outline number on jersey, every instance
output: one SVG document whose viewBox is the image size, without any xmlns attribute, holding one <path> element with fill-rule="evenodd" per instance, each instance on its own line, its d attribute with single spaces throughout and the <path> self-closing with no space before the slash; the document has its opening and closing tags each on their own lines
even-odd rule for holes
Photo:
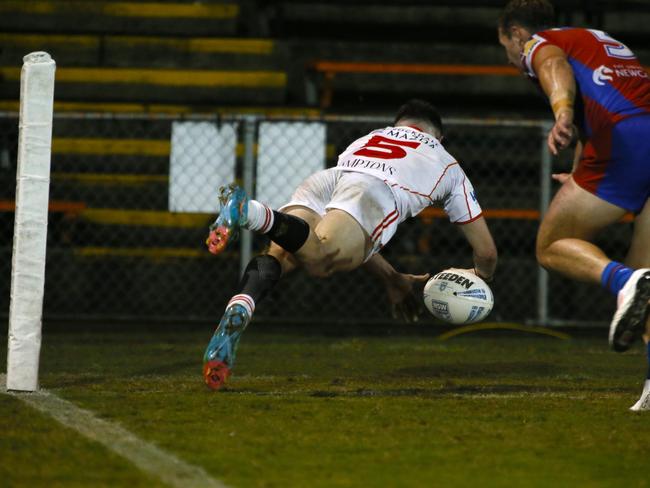
<svg viewBox="0 0 650 488">
<path fill-rule="evenodd" d="M 407 153 L 404 147 L 412 148 L 415 149 L 422 143 L 413 141 L 403 141 L 387 138 L 383 136 L 375 135 L 360 149 L 353 154 L 356 155 L 382 159 L 399 159 L 405 157 Z"/>
<path fill-rule="evenodd" d="M 635 56 L 633 52 L 626 46 L 602 31 L 593 29 L 588 30 L 601 42 L 608 56 L 621 59 L 633 59 Z"/>
</svg>

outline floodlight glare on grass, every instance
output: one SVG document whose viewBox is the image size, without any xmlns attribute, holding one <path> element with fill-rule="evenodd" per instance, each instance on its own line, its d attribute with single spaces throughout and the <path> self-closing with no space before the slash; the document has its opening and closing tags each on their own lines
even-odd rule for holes
<svg viewBox="0 0 650 488">
<path fill-rule="evenodd" d="M 34 391 L 38 389 L 38 377 L 45 270 L 52 130 L 55 63 L 47 52 L 35 52 L 25 56 L 21 76 L 19 131 L 16 196 L 8 338 L 7 375 L 7 390 Z"/>
</svg>

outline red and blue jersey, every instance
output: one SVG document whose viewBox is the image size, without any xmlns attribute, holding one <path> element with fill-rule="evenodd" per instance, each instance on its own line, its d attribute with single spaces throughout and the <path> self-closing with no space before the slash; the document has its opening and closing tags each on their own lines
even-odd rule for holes
<svg viewBox="0 0 650 488">
<path fill-rule="evenodd" d="M 557 46 L 564 51 L 573 70 L 579 95 L 576 99 L 576 122 L 580 124 L 588 137 L 602 129 L 609 128 L 623 119 L 640 114 L 650 114 L 650 79 L 648 74 L 630 49 L 602 31 L 582 28 L 560 28 L 542 31 L 534 35 L 526 45 L 522 54 L 523 63 L 529 76 L 535 79 L 538 77 L 533 68 L 533 59 L 541 47 L 548 44 Z"/>
<path fill-rule="evenodd" d="M 533 68 L 534 57 L 544 45 L 555 45 L 565 53 L 573 71 L 578 92 L 575 103 L 575 121 L 581 128 L 586 137 L 579 163 L 573 174 L 574 181 L 583 188 L 603 199 L 622 208 L 638 212 L 644 207 L 650 196 L 650 77 L 629 48 L 601 31 L 581 28 L 560 28 L 543 31 L 534 35 L 524 48 L 521 58 L 528 75 L 536 81 L 537 75 Z"/>
</svg>

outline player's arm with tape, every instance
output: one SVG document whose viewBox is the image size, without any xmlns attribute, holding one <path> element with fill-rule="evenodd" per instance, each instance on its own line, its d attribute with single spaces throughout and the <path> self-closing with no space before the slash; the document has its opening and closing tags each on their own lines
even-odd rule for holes
<svg viewBox="0 0 650 488">
<path fill-rule="evenodd" d="M 547 144 L 552 154 L 557 155 L 559 151 L 570 146 L 578 133 L 574 124 L 574 106 L 576 90 L 576 85 L 573 70 L 567 59 L 566 53 L 559 47 L 548 43 L 538 49 L 532 61 L 532 67 L 544 92 L 549 99 L 555 118 L 555 123 L 548 135 Z"/>
</svg>

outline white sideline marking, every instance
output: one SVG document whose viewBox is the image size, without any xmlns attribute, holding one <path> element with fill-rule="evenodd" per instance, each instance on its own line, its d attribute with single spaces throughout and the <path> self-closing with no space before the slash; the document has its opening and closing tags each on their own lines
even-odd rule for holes
<svg viewBox="0 0 650 488">
<path fill-rule="evenodd" d="M 0 374 L 1 391 L 20 400 L 53 418 L 63 425 L 76 431 L 85 437 L 101 444 L 134 464 L 141 470 L 176 488 L 204 487 L 213 488 L 228 488 L 225 484 L 211 477 L 203 468 L 189 464 L 138 437 L 121 426 L 96 417 L 91 411 L 80 408 L 72 403 L 44 390 L 31 393 L 20 393 L 6 392 L 6 374 Z"/>
</svg>

